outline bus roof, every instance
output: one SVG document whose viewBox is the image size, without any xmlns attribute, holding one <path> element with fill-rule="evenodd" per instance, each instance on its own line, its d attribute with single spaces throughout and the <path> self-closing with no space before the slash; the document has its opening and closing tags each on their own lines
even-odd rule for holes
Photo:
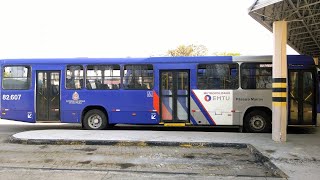
<svg viewBox="0 0 320 180">
<path fill-rule="evenodd" d="M 136 58 L 55 58 L 33 59 L 6 59 L 2 62 L 5 64 L 19 64 L 24 63 L 33 64 L 76 64 L 105 63 L 125 64 L 136 63 L 172 63 L 172 62 L 176 63 L 199 62 L 210 62 L 214 61 L 223 62 L 232 62 L 232 57 L 230 56 L 199 56 L 197 57 L 158 57 Z"/>
<path fill-rule="evenodd" d="M 288 64 L 301 64 L 310 65 L 314 65 L 315 63 L 312 57 L 304 55 L 288 55 L 287 58 Z M 270 56 L 234 56 L 233 59 L 234 62 L 272 62 L 272 56 L 268 55 Z"/>
<path fill-rule="evenodd" d="M 213 63 L 211 62 L 220 63 L 243 62 L 272 62 L 272 56 L 233 56 L 235 57 L 229 56 L 198 56 L 196 57 L 158 57 L 136 58 L 54 58 L 32 59 L 6 59 L 0 60 L 0 64 L 107 64 L 134 64 L 139 63 L 137 64 L 156 63 Z M 313 58 L 309 56 L 299 55 L 288 55 L 288 60 L 289 64 L 314 64 Z"/>
</svg>

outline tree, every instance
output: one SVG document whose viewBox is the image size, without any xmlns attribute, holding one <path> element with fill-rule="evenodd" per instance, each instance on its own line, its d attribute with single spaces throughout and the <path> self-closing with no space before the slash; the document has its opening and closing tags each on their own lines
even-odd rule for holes
<svg viewBox="0 0 320 180">
<path fill-rule="evenodd" d="M 240 56 L 241 54 L 237 52 L 216 52 L 214 53 L 213 54 L 213 55 L 218 56 Z"/>
<path fill-rule="evenodd" d="M 177 49 L 170 50 L 168 51 L 168 55 L 173 56 L 203 56 L 207 55 L 208 51 L 208 49 L 203 45 L 195 45 L 191 44 L 193 45 L 181 45 L 176 48 Z"/>
</svg>

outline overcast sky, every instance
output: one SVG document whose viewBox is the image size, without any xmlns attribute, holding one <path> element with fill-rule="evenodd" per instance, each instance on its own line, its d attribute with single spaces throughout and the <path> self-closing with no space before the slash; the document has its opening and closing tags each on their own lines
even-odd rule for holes
<svg viewBox="0 0 320 180">
<path fill-rule="evenodd" d="M 143 57 L 165 55 L 168 49 L 172 49 L 182 44 L 201 44 L 206 46 L 211 54 L 215 52 L 238 52 L 244 55 L 272 55 L 273 49 L 272 33 L 259 24 L 248 15 L 248 9 L 254 1 L 250 0 L 0 0 L 0 58 L 24 58 L 41 57 L 45 58 L 54 57 Z M 288 54 L 297 54 L 294 50 L 288 48 Z"/>
</svg>

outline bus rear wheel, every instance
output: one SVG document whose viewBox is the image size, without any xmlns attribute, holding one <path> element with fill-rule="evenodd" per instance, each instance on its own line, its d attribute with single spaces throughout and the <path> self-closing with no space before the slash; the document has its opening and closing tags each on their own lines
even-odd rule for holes
<svg viewBox="0 0 320 180">
<path fill-rule="evenodd" d="M 88 130 L 101 130 L 106 128 L 108 123 L 107 120 L 106 116 L 102 111 L 97 109 L 92 109 L 94 110 L 89 110 L 85 115 L 83 121 L 83 127 Z"/>
<path fill-rule="evenodd" d="M 246 132 L 255 133 L 263 133 L 270 132 L 271 130 L 271 119 L 266 112 L 258 110 L 255 110 L 250 112 L 245 116 L 244 127 L 246 131 Z"/>
</svg>

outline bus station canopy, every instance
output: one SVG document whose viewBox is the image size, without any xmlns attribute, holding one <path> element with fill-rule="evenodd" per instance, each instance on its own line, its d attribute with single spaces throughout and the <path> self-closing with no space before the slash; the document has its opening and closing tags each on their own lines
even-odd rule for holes
<svg viewBox="0 0 320 180">
<path fill-rule="evenodd" d="M 320 53 L 320 0 L 256 0 L 253 5 L 249 9 L 249 15 L 252 17 L 262 25 L 272 32 L 273 28 L 273 21 L 288 21 L 288 34 L 287 38 L 288 45 L 297 51 L 298 53 L 308 55 L 315 57 L 319 57 Z"/>
</svg>

